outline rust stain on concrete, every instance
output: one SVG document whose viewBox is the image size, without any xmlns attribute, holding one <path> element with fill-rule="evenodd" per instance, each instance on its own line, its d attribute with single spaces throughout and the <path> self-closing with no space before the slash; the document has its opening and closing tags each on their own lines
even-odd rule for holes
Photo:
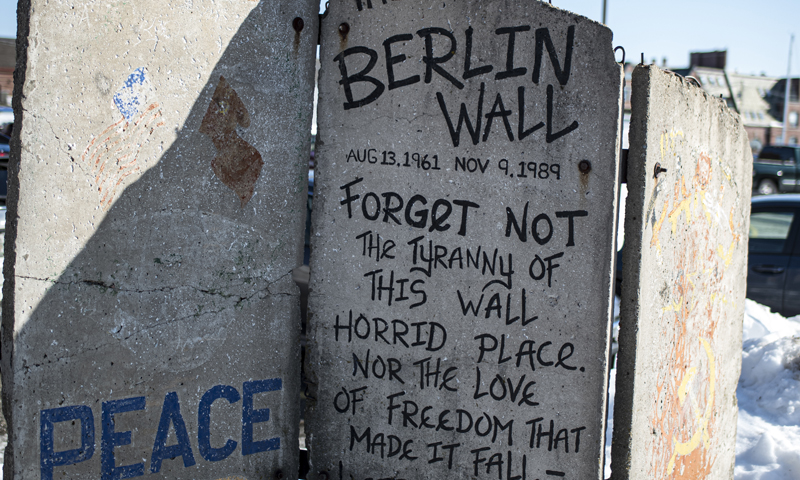
<svg viewBox="0 0 800 480">
<path fill-rule="evenodd" d="M 236 131 L 237 125 L 246 128 L 250 126 L 250 116 L 239 96 L 222 75 L 198 131 L 209 136 L 217 150 L 217 154 L 211 164 L 214 174 L 240 198 L 242 208 L 248 203 L 253 194 L 255 185 L 264 163 L 260 154 L 254 147 L 242 139 Z"/>
</svg>

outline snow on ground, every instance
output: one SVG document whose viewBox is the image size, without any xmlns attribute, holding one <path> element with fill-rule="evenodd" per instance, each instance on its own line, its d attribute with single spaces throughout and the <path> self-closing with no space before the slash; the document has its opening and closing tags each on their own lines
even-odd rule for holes
<svg viewBox="0 0 800 480">
<path fill-rule="evenodd" d="M 747 299 L 743 324 L 742 371 L 737 391 L 739 414 L 737 426 L 735 480 L 800 480 L 800 315 L 789 319 L 769 311 L 766 307 Z M 610 371 L 608 421 L 605 451 L 605 478 L 610 476 L 610 460 L 616 369 Z M 619 320 L 618 298 L 615 304 L 615 321 Z"/>
<path fill-rule="evenodd" d="M 772 313 L 766 307 L 747 300 L 744 322 L 742 372 L 737 391 L 739 406 L 739 415 L 736 448 L 736 464 L 734 475 L 736 480 L 795 480 L 800 478 L 800 387 L 800 316 L 787 319 Z"/>
<path fill-rule="evenodd" d="M 608 397 L 607 422 L 605 444 L 605 455 L 604 478 L 608 479 L 611 474 L 611 447 L 613 431 L 613 420 L 615 393 L 616 377 L 616 368 L 612 368 L 609 373 Z M 615 295 L 614 299 L 613 324 L 613 337 L 615 341 L 618 337 L 618 333 L 620 306 L 620 298 Z"/>
</svg>

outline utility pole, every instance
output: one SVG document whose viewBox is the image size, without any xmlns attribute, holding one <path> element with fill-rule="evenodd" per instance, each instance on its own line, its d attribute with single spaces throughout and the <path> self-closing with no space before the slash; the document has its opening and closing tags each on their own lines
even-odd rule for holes
<svg viewBox="0 0 800 480">
<path fill-rule="evenodd" d="M 603 0 L 602 20 L 603 25 L 607 24 L 606 22 L 607 4 L 607 0 Z"/>
<path fill-rule="evenodd" d="M 787 142 L 787 131 L 789 119 L 788 116 L 789 110 L 791 79 L 791 66 L 792 50 L 794 38 L 794 34 L 791 35 L 787 70 L 783 117 L 783 127 L 781 139 L 781 143 L 785 145 Z"/>
</svg>

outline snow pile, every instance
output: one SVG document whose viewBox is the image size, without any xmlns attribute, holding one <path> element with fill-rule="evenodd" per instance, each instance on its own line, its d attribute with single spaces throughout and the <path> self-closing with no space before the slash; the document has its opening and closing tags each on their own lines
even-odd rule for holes
<svg viewBox="0 0 800 480">
<path fill-rule="evenodd" d="M 739 414 L 736 450 L 736 465 L 734 473 L 737 480 L 794 480 L 800 478 L 800 386 L 800 316 L 787 319 L 771 312 L 765 307 L 748 300 L 744 321 L 742 371 L 737 391 Z"/>
<path fill-rule="evenodd" d="M 780 315 L 772 312 L 766 307 L 748 299 L 745 306 L 745 314 L 743 322 L 743 333 L 744 351 L 747 352 L 747 341 L 754 339 L 762 339 L 769 336 L 772 338 L 797 336 L 800 335 L 800 317 L 794 317 L 787 319 Z"/>
<path fill-rule="evenodd" d="M 616 377 L 616 368 L 612 368 L 609 374 L 608 405 L 606 434 L 605 445 L 605 455 L 604 478 L 608 479 L 611 475 L 611 449 L 613 430 L 613 419 Z M 0 480 L 2 480 L 1 475 Z"/>
</svg>

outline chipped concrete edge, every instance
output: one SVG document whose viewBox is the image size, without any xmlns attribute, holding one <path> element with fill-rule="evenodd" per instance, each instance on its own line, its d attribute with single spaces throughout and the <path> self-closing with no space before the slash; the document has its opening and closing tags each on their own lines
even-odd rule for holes
<svg viewBox="0 0 800 480">
<path fill-rule="evenodd" d="M 2 321 L 0 325 L 0 350 L 2 358 L 0 362 L 2 377 L 2 409 L 7 425 L 8 434 L 12 435 L 14 421 L 11 402 L 15 385 L 12 368 L 15 325 L 14 307 L 16 243 L 17 229 L 17 211 L 19 196 L 19 166 L 21 155 L 20 133 L 24 119 L 23 98 L 23 88 L 27 71 L 31 8 L 31 0 L 18 0 L 17 11 L 16 63 L 14 74 L 14 86 L 12 103 L 15 119 L 15 127 L 12 134 L 10 158 L 8 167 L 7 220 L 5 236 L 3 272 L 4 277 L 2 303 Z M 15 479 L 15 468 L 13 442 L 9 441 L 4 452 L 3 477 L 9 480 Z"/>
</svg>

